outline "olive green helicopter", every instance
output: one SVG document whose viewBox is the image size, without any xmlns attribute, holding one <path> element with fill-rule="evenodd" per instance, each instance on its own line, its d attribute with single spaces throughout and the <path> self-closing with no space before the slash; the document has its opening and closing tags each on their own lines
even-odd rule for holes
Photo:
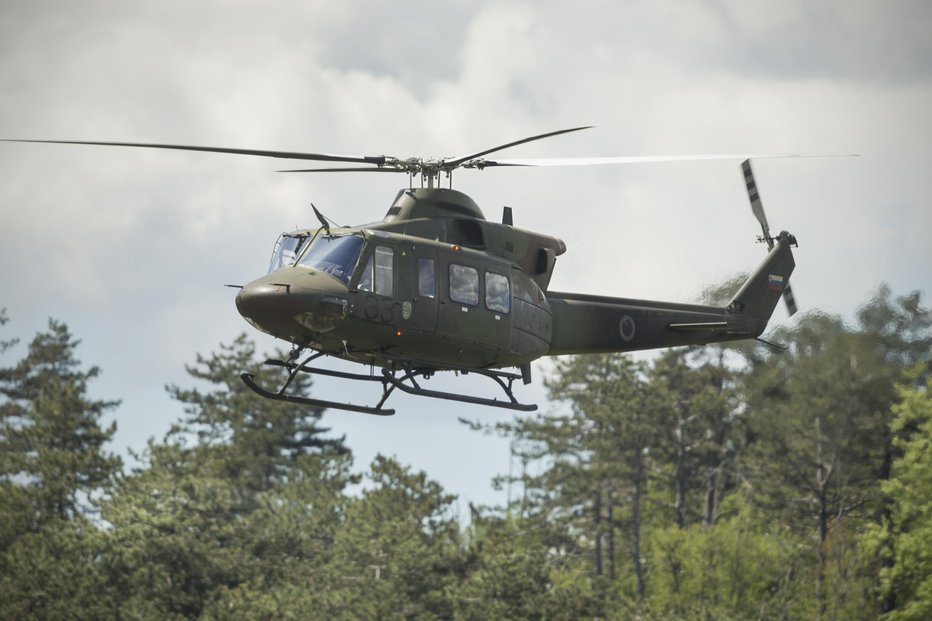
<svg viewBox="0 0 932 621">
<path fill-rule="evenodd" d="M 147 143 L 47 140 L 8 140 L 4 141 L 172 149 L 349 164 L 342 167 L 294 169 L 281 172 L 391 172 L 408 174 L 409 186 L 399 191 L 381 222 L 349 227 L 336 226 L 311 205 L 321 227 L 288 231 L 277 238 L 267 274 L 239 288 L 235 301 L 239 313 L 255 328 L 292 344 L 288 359 L 265 361 L 288 372 L 281 386 L 271 391 L 259 385 L 253 374 L 241 373 L 245 385 L 263 397 L 304 405 L 382 415 L 395 414 L 385 403 L 395 389 L 409 394 L 531 412 L 538 406 L 519 402 L 513 391 L 515 381 L 531 382 L 531 363 L 544 356 L 632 351 L 754 338 L 759 339 L 782 295 L 791 315 L 797 310 L 788 281 L 795 265 L 791 247 L 797 246 L 795 237 L 786 231 L 771 236 L 749 161 L 753 157 L 796 157 L 777 155 L 725 155 L 517 159 L 489 159 L 484 156 L 518 145 L 583 129 L 589 126 L 549 132 L 457 157 L 436 159 L 341 155 Z M 562 166 L 707 159 L 744 159 L 741 164 L 752 209 L 763 230 L 758 240 L 768 245 L 768 254 L 727 305 L 721 307 L 560 292 L 548 288 L 557 258 L 567 250 L 562 239 L 514 227 L 511 208 L 505 207 L 500 223 L 488 220 L 472 198 L 452 188 L 453 170 L 514 166 Z M 373 406 L 312 398 L 289 390 L 299 375 L 306 373 L 381 384 L 381 399 Z M 440 371 L 480 375 L 495 382 L 504 399 L 428 389 L 422 384 Z M 329 356 L 367 365 L 369 373 L 355 373 L 319 367 L 321 359 Z M 439 187 L 445 175 L 449 187 Z"/>
</svg>

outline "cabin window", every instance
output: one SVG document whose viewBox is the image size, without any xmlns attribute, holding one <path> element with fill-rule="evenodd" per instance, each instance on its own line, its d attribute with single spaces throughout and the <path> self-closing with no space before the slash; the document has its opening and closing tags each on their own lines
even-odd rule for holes
<svg viewBox="0 0 932 621">
<path fill-rule="evenodd" d="M 485 272 L 485 304 L 488 309 L 497 312 L 505 314 L 509 312 L 510 308 L 510 288 L 508 278 L 502 275 L 490 272 Z"/>
<path fill-rule="evenodd" d="M 358 290 L 373 292 L 379 295 L 393 296 L 393 260 L 394 254 L 391 248 L 384 246 L 376 246 L 374 251 L 368 260 L 359 281 Z"/>
<path fill-rule="evenodd" d="M 310 245 L 299 261 L 301 265 L 321 271 L 335 277 L 345 284 L 349 281 L 358 260 L 363 244 L 363 238 L 357 235 L 341 236 L 318 235 Z"/>
<path fill-rule="evenodd" d="M 426 258 L 418 258 L 418 293 L 420 297 L 435 298 L 436 294 L 435 260 Z"/>
<path fill-rule="evenodd" d="M 449 264 L 449 270 L 450 298 L 452 301 L 468 305 L 477 305 L 479 300 L 479 280 L 478 271 L 473 268 L 456 264 Z"/>
</svg>

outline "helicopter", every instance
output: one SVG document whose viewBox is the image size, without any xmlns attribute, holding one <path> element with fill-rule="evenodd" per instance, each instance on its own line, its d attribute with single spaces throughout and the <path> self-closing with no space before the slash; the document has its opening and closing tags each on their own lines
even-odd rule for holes
<svg viewBox="0 0 932 621">
<path fill-rule="evenodd" d="M 546 356 L 622 352 L 749 339 L 759 339 L 782 295 L 790 315 L 797 311 L 789 281 L 795 265 L 792 249 L 797 239 L 786 231 L 771 235 L 750 163 L 754 157 L 797 157 L 780 155 L 743 156 L 729 155 L 516 159 L 488 159 L 487 155 L 525 143 L 590 128 L 582 126 L 540 134 L 457 157 L 436 159 L 344 155 L 150 143 L 58 140 L 9 140 L 2 141 L 182 150 L 349 164 L 338 166 L 281 170 L 294 173 L 387 172 L 408 174 L 408 187 L 399 190 L 381 221 L 355 226 L 337 226 L 311 204 L 320 226 L 281 233 L 275 244 L 266 274 L 238 288 L 235 303 L 239 313 L 253 328 L 292 344 L 286 360 L 269 359 L 265 363 L 287 371 L 281 386 L 270 390 L 260 385 L 253 374 L 242 372 L 243 383 L 262 397 L 301 405 L 387 416 L 396 412 L 384 404 L 395 390 L 418 396 L 531 412 L 538 406 L 517 400 L 514 382 L 531 383 L 531 362 Z M 769 252 L 726 306 L 713 306 L 552 291 L 549 286 L 558 257 L 567 251 L 560 238 L 515 227 L 511 208 L 504 207 L 500 223 L 489 220 L 471 197 L 451 187 L 453 170 L 515 166 L 564 166 L 739 158 L 752 209 Z M 302 373 L 380 384 L 382 393 L 375 406 L 318 399 L 288 390 Z M 489 378 L 501 392 L 499 398 L 429 389 L 424 383 L 441 371 Z M 369 373 L 327 369 L 318 363 L 329 356 L 368 366 Z"/>
</svg>

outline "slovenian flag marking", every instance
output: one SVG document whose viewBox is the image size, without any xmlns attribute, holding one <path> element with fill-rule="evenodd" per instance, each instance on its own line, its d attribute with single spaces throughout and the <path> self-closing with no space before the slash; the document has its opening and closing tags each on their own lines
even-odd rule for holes
<svg viewBox="0 0 932 621">
<path fill-rule="evenodd" d="M 783 289 L 784 284 L 784 280 L 783 276 L 779 275 L 770 274 L 768 278 L 768 288 L 772 290 L 779 291 Z"/>
</svg>

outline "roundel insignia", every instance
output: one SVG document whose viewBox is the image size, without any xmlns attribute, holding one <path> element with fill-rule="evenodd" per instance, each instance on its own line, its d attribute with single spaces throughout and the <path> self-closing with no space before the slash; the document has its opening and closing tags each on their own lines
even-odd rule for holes
<svg viewBox="0 0 932 621">
<path fill-rule="evenodd" d="M 404 320 L 408 320 L 412 315 L 412 303 L 409 301 L 404 301 L 402 305 L 402 316 Z"/>
<path fill-rule="evenodd" d="M 634 338 L 636 328 L 634 319 L 630 315 L 625 315 L 620 318 L 619 327 L 620 335 L 623 341 L 628 342 Z"/>
</svg>

